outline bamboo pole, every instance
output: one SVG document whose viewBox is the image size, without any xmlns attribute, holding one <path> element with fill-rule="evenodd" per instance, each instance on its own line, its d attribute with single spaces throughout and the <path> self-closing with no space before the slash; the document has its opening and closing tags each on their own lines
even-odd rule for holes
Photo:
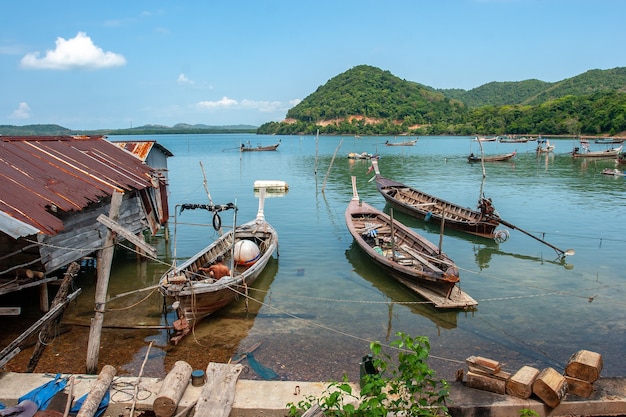
<svg viewBox="0 0 626 417">
<path fill-rule="evenodd" d="M 339 144 L 334 153 L 330 163 L 329 166 L 322 188 L 322 193 L 324 193 L 324 190 L 326 185 L 327 179 L 329 175 L 335 158 L 338 152 L 341 147 L 343 140 L 343 138 L 342 138 Z"/>
<path fill-rule="evenodd" d="M 138 377 L 134 387 L 133 403 L 132 404 L 129 416 L 134 417 L 134 412 L 136 405 L 138 394 L 141 377 L 142 377 L 145 365 L 148 359 L 150 350 L 154 342 L 155 341 L 151 341 L 148 347 L 138 375 Z"/>
</svg>

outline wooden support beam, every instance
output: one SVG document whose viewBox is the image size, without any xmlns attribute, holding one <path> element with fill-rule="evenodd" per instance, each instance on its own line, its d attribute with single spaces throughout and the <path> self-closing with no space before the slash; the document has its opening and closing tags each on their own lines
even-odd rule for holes
<svg viewBox="0 0 626 417">
<path fill-rule="evenodd" d="M 44 284 L 40 284 L 40 311 L 44 313 L 48 312 L 49 310 L 49 296 L 47 283 L 42 283 Z"/>
<path fill-rule="evenodd" d="M 104 320 L 104 316 L 112 258 L 113 258 L 115 242 L 115 233 L 112 229 L 108 229 L 103 248 L 97 252 L 97 279 L 95 297 L 95 312 L 91 322 L 87 351 L 86 370 L 87 374 L 95 374 L 97 370 L 102 326 Z M 121 205 L 123 197 L 123 193 L 114 191 L 111 200 L 109 215 L 110 219 L 115 223 L 118 219 Z"/>
<path fill-rule="evenodd" d="M 131 232 L 124 228 L 111 218 L 102 214 L 98 216 L 97 221 L 101 223 L 111 230 L 124 238 L 138 247 L 149 255 L 153 258 L 157 258 L 157 252 L 155 248 L 149 245 L 141 238 L 135 235 Z"/>
<path fill-rule="evenodd" d="M 49 277 L 34 281 L 22 284 L 18 284 L 14 286 L 6 286 L 0 289 L 0 295 L 3 295 L 9 293 L 36 286 L 53 281 L 57 280 L 59 277 L 53 276 L 54 277 Z"/>
<path fill-rule="evenodd" d="M 21 314 L 21 307 L 0 307 L 0 316 L 17 316 Z"/>
</svg>

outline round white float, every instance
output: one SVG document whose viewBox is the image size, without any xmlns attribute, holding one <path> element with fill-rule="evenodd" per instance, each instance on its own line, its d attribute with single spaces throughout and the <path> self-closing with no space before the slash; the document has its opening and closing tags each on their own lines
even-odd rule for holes
<svg viewBox="0 0 626 417">
<path fill-rule="evenodd" d="M 234 258 L 237 265 L 241 265 L 248 266 L 252 265 L 259 259 L 260 255 L 260 250 L 258 246 L 253 242 L 249 240 L 242 240 L 235 243 L 234 254 Z"/>
</svg>

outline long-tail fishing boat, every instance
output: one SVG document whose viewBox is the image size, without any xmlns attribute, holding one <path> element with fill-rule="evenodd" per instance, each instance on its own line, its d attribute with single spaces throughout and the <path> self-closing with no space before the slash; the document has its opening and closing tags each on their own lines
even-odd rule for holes
<svg viewBox="0 0 626 417">
<path fill-rule="evenodd" d="M 271 224 L 266 221 L 264 214 L 265 188 L 260 191 L 258 212 L 255 219 L 240 225 L 234 225 L 232 229 L 222 235 L 208 246 L 178 266 L 175 259 L 173 265 L 159 280 L 159 291 L 176 312 L 177 319 L 174 323 L 175 335 L 169 339 L 174 345 L 192 330 L 199 321 L 232 302 L 239 295 L 246 295 L 248 288 L 259 276 L 278 247 L 278 234 Z M 204 209 L 216 213 L 228 209 L 238 210 L 234 204 L 230 203 L 226 205 L 212 205 L 194 204 L 182 205 L 181 209 Z M 215 264 L 219 261 L 228 266 L 230 274 L 216 279 L 207 273 L 211 265 Z M 221 221 L 216 222 L 214 214 L 213 225 L 217 230 L 221 225 Z"/>
<path fill-rule="evenodd" d="M 372 164 L 375 174 L 375 181 L 378 190 L 389 204 L 397 210 L 414 217 L 439 224 L 443 221 L 444 227 L 491 239 L 498 238 L 498 233 L 496 229 L 500 223 L 500 219 L 494 208 L 490 199 L 481 197 L 478 203 L 478 211 L 455 204 L 396 181 L 383 177 L 380 172 L 377 160 L 372 160 Z"/>
<path fill-rule="evenodd" d="M 452 260 L 435 245 L 424 237 L 387 214 L 360 200 L 356 187 L 356 177 L 352 176 L 353 196 L 345 212 L 346 225 L 358 246 L 376 263 L 392 277 L 412 291 L 430 302 L 437 308 L 469 309 L 477 305 L 477 302 L 457 285 L 460 280 L 458 268 Z"/>
</svg>

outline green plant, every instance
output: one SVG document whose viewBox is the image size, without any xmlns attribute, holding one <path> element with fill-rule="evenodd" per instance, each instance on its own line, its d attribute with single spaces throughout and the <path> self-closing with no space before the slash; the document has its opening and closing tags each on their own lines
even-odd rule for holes
<svg viewBox="0 0 626 417">
<path fill-rule="evenodd" d="M 426 363 L 430 350 L 429 339 L 424 336 L 414 338 L 400 332 L 395 335 L 400 338 L 390 344 L 399 352 L 394 367 L 391 356 L 382 352 L 382 345 L 378 342 L 372 342 L 369 347 L 372 352 L 372 362 L 378 373 L 365 373 L 361 379 L 361 388 L 358 394 L 354 393 L 345 374 L 341 382 L 330 381 L 321 398 L 309 397 L 297 404 L 288 403 L 289 416 L 299 416 L 299 410 L 307 410 L 314 404 L 318 404 L 324 411 L 324 416 L 365 416 L 369 417 L 386 416 L 390 413 L 406 416 L 434 416 L 449 415 L 446 405 L 446 400 L 449 395 L 449 384 L 444 380 L 437 380 L 434 372 Z"/>
<path fill-rule="evenodd" d="M 520 410 L 520 417 L 539 417 L 539 414 L 536 412 L 532 410 L 528 409 L 524 409 Z"/>
</svg>

